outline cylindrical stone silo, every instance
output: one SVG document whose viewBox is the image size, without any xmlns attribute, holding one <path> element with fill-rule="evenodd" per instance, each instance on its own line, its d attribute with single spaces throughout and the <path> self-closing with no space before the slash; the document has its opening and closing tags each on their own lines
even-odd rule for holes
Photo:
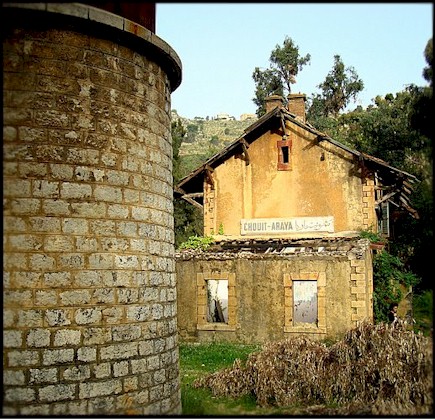
<svg viewBox="0 0 435 420">
<path fill-rule="evenodd" d="M 181 63 L 175 52 L 151 31 L 122 16 L 81 3 L 2 3 L 3 60 L 3 190 L 4 207 L 3 348 L 3 415 L 181 414 L 178 355 L 172 190 L 172 148 L 170 126 L 170 95 L 181 83 Z"/>
</svg>

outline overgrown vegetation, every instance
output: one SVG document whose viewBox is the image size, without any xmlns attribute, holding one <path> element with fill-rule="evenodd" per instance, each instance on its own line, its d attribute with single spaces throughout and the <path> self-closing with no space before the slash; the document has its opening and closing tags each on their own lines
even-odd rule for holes
<svg viewBox="0 0 435 420">
<path fill-rule="evenodd" d="M 261 350 L 249 355 L 246 361 L 236 358 L 232 366 L 200 377 L 192 383 L 193 387 L 201 389 L 209 389 L 214 397 L 242 398 L 254 398 L 259 407 L 287 407 L 287 413 L 312 413 L 315 406 L 315 414 L 340 415 L 359 414 L 370 415 L 422 415 L 433 414 L 433 348 L 431 339 L 407 329 L 402 324 L 390 325 L 381 323 L 375 325 L 363 324 L 347 333 L 344 338 L 329 346 L 324 343 L 301 337 L 265 344 Z"/>
<path fill-rule="evenodd" d="M 389 305 L 394 302 L 401 302 L 403 295 L 401 286 L 408 288 L 419 283 L 420 279 L 414 274 L 405 269 L 403 262 L 398 257 L 391 254 L 387 250 L 383 250 L 375 255 L 373 259 L 373 280 L 374 284 L 373 299 L 373 306 L 375 322 L 386 322 Z"/>
<path fill-rule="evenodd" d="M 180 244 L 179 248 L 182 249 L 203 250 L 207 250 L 214 241 L 214 240 L 213 236 L 200 236 L 194 235 L 189 237 L 186 241 Z"/>
</svg>

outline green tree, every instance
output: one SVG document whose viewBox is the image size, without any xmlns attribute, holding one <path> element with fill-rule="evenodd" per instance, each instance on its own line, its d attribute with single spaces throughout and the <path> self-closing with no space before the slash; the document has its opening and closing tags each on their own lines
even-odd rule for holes
<svg viewBox="0 0 435 420">
<path fill-rule="evenodd" d="M 175 196 L 173 201 L 174 209 L 175 248 L 176 248 L 191 236 L 202 234 L 202 215 L 199 210 L 181 198 Z M 185 138 L 187 133 L 180 119 L 172 122 L 171 126 L 171 130 L 173 149 L 173 178 L 174 186 L 184 175 L 182 169 L 182 161 L 179 154 L 181 145 Z"/>
<path fill-rule="evenodd" d="M 345 67 L 344 63 L 339 55 L 335 55 L 333 68 L 328 74 L 323 82 L 317 86 L 321 89 L 321 94 L 314 95 L 312 101 L 311 107 L 313 107 L 310 117 L 317 116 L 330 116 L 337 118 L 339 112 L 343 110 L 352 100 L 356 100 L 357 95 L 363 90 L 364 84 L 353 67 Z"/>
<path fill-rule="evenodd" d="M 432 126 L 433 112 L 433 42 L 432 37 L 427 43 L 424 53 L 427 65 L 423 70 L 423 76 L 430 86 L 419 88 L 415 88 L 415 100 L 413 106 L 413 112 L 411 116 L 411 126 L 427 138 L 431 148 L 433 144 L 433 130 Z"/>
<path fill-rule="evenodd" d="M 287 96 L 291 91 L 291 85 L 295 83 L 297 74 L 301 71 L 304 66 L 310 62 L 311 57 L 309 53 L 305 57 L 299 55 L 299 48 L 292 39 L 286 36 L 282 47 L 278 43 L 272 51 L 269 60 L 269 68 L 262 70 L 258 67 L 255 68 L 252 76 L 256 85 L 255 96 L 252 101 L 258 106 L 256 112 L 259 117 L 265 113 L 264 101 L 267 96 L 274 95 Z"/>
</svg>

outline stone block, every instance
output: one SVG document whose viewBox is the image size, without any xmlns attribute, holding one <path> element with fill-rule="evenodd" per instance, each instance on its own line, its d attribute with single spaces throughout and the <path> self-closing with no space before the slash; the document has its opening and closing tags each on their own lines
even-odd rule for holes
<svg viewBox="0 0 435 420">
<path fill-rule="evenodd" d="M 100 350 L 100 360 L 112 360 L 127 359 L 138 355 L 138 347 L 137 343 L 133 342 L 134 343 L 124 343 L 120 344 L 110 345 L 106 347 L 102 347 Z"/>
<path fill-rule="evenodd" d="M 94 374 L 97 379 L 106 378 L 110 377 L 111 375 L 111 364 L 106 362 L 107 363 L 102 363 L 95 365 L 94 364 L 93 370 Z"/>
<path fill-rule="evenodd" d="M 66 291 L 59 294 L 60 301 L 63 306 L 78 306 L 91 303 L 91 298 L 90 291 L 86 290 L 73 290 L 69 291 Z"/>
<path fill-rule="evenodd" d="M 121 203 L 122 201 L 122 192 L 121 188 L 114 187 L 108 186 L 103 186 L 97 185 L 95 188 L 94 195 L 96 200 L 99 201 L 114 203 Z"/>
<path fill-rule="evenodd" d="M 63 326 L 70 325 L 71 323 L 71 315 L 69 311 L 62 309 L 54 309 L 50 310 L 45 311 L 45 319 L 47 322 L 49 326 Z"/>
<path fill-rule="evenodd" d="M 80 365 L 78 366 L 73 366 L 68 368 L 64 370 L 63 375 L 64 382 L 65 381 L 83 381 L 89 379 L 91 375 L 90 371 L 90 367 L 87 365 Z"/>
<path fill-rule="evenodd" d="M 53 288 L 64 288 L 68 287 L 71 283 L 71 273 L 67 271 L 61 271 L 57 272 L 49 272 L 44 274 L 43 279 L 43 283 L 44 287 Z"/>
<path fill-rule="evenodd" d="M 81 330 L 62 329 L 61 330 L 57 330 L 54 335 L 54 346 L 76 346 L 80 344 L 81 338 Z"/>
<path fill-rule="evenodd" d="M 58 374 L 58 368 L 38 368 L 36 369 L 30 369 L 29 372 L 30 376 L 29 383 L 32 384 L 55 383 L 59 381 Z"/>
<path fill-rule="evenodd" d="M 26 340 L 28 347 L 48 347 L 50 344 L 50 330 L 42 329 L 33 329 L 28 332 Z"/>
<path fill-rule="evenodd" d="M 129 373 L 129 362 L 127 361 L 122 361 L 118 362 L 114 362 L 113 365 L 113 375 L 115 378 L 123 376 L 127 376 Z"/>
<path fill-rule="evenodd" d="M 66 400 L 71 400 L 75 398 L 76 385 L 72 384 L 59 384 L 55 385 L 50 385 L 43 387 L 39 388 L 39 399 L 44 402 L 52 402 Z"/>
<path fill-rule="evenodd" d="M 43 312 L 40 310 L 35 310 L 18 310 L 18 320 L 16 324 L 17 327 L 43 327 Z"/>
<path fill-rule="evenodd" d="M 92 362 L 96 361 L 97 350 L 95 348 L 89 347 L 82 347 L 77 350 L 77 358 L 79 361 L 88 362 Z"/>
<path fill-rule="evenodd" d="M 66 234 L 81 235 L 87 235 L 89 232 L 88 222 L 87 219 L 77 218 L 64 218 L 62 222 L 62 232 Z"/>
<path fill-rule="evenodd" d="M 100 303 L 113 304 L 115 301 L 115 293 L 113 289 L 105 288 L 103 289 L 97 289 L 93 292 L 92 299 L 93 302 L 98 304 Z"/>
<path fill-rule="evenodd" d="M 53 350 L 47 349 L 43 351 L 43 365 L 47 366 L 73 362 L 74 358 L 74 349 L 65 349 Z"/>
<path fill-rule="evenodd" d="M 9 367 L 17 367 L 32 366 L 38 364 L 40 359 L 38 351 L 22 350 L 15 350 L 7 352 L 7 356 L 8 362 Z"/>
<path fill-rule="evenodd" d="M 22 331 L 7 330 L 3 330 L 3 347 L 6 348 L 17 348 L 22 346 L 23 339 L 23 335 Z"/>
<path fill-rule="evenodd" d="M 25 385 L 25 378 L 24 371 L 22 370 L 3 370 L 3 385 Z"/>
<path fill-rule="evenodd" d="M 111 328 L 113 341 L 133 341 L 138 339 L 141 335 L 141 327 L 138 325 L 121 325 L 119 326 L 114 326 Z"/>
<path fill-rule="evenodd" d="M 61 198 L 66 200 L 75 199 L 83 199 L 81 200 L 89 199 L 92 195 L 92 188 L 90 185 L 74 183 L 64 182 L 61 186 L 60 194 Z"/>
<path fill-rule="evenodd" d="M 75 311 L 75 320 L 78 325 L 86 325 L 98 323 L 101 321 L 102 317 L 102 309 L 100 308 L 83 308 Z"/>
<path fill-rule="evenodd" d="M 4 394 L 4 402 L 21 403 L 27 403 L 35 401 L 35 390 L 31 388 L 23 387 L 14 387 L 6 390 Z"/>
<path fill-rule="evenodd" d="M 88 382 L 79 384 L 79 399 L 90 398 L 95 398 L 93 397 L 112 395 L 120 393 L 122 390 L 122 384 L 121 380 L 117 379 L 104 381 L 96 382 Z"/>
</svg>

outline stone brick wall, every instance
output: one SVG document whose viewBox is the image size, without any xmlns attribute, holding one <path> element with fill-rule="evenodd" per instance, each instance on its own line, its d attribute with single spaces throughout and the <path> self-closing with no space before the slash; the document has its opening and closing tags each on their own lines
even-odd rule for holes
<svg viewBox="0 0 435 420">
<path fill-rule="evenodd" d="M 14 9 L 14 22 L 3 28 L 3 93 L 4 97 L 3 153 L 4 224 L 3 415 L 179 414 L 181 410 L 178 363 L 177 321 L 172 194 L 172 148 L 170 132 L 170 94 L 172 88 L 166 70 L 153 58 L 147 56 L 147 47 L 139 52 L 128 45 L 81 31 L 83 25 L 72 22 L 62 28 L 60 12 L 47 19 L 20 20 L 21 10 Z M 66 4 L 67 11 L 82 12 L 86 6 Z M 56 22 L 55 28 L 50 28 L 49 21 Z"/>
<path fill-rule="evenodd" d="M 272 249 L 266 253 L 264 248 L 250 248 L 246 241 L 240 242 L 239 249 L 230 248 L 226 251 L 204 251 L 184 250 L 176 253 L 178 328 L 181 340 L 194 342 L 229 341 L 241 343 L 265 343 L 302 335 L 315 339 L 337 338 L 363 322 L 373 322 L 373 283 L 372 256 L 368 240 L 337 238 L 335 242 L 330 240 L 304 240 L 299 243 L 284 245 L 285 253 Z M 228 323 L 206 323 L 203 318 L 206 302 L 203 287 L 207 279 L 228 279 L 228 306 L 234 310 L 229 313 Z M 294 323 L 293 284 L 294 280 L 312 280 L 317 281 L 318 319 L 315 324 Z"/>
</svg>

